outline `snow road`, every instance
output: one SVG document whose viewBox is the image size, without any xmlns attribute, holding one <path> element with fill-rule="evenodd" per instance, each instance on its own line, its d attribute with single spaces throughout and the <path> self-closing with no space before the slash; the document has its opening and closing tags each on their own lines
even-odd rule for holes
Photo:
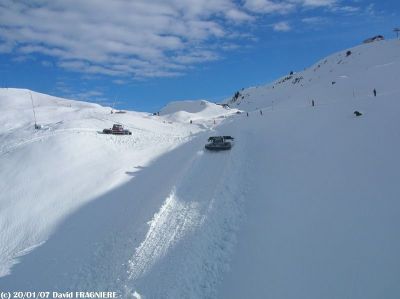
<svg viewBox="0 0 400 299">
<path fill-rule="evenodd" d="M 178 179 L 171 193 L 160 210 L 154 217 L 150 224 L 150 229 L 145 238 L 130 261 L 130 287 L 139 293 L 143 293 L 150 298 L 189 298 L 215 297 L 215 286 L 221 278 L 229 263 L 229 259 L 235 240 L 235 233 L 239 219 L 241 202 L 243 198 L 242 191 L 237 183 L 240 179 L 241 160 L 237 158 L 242 155 L 243 147 L 239 144 L 230 151 L 224 152 L 205 152 L 200 148 L 194 155 L 185 172 L 184 176 Z M 154 278 L 157 282 L 157 288 L 154 287 Z"/>
</svg>

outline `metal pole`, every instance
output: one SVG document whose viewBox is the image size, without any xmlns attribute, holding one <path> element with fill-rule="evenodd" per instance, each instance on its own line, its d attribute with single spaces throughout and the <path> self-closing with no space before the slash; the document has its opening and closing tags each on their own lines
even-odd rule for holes
<svg viewBox="0 0 400 299">
<path fill-rule="evenodd" d="M 400 28 L 394 28 L 393 31 L 396 32 L 397 38 L 398 40 L 399 36 Z"/>
<path fill-rule="evenodd" d="M 31 100 L 32 108 L 34 117 L 35 125 L 35 129 L 37 129 L 36 115 L 35 112 L 33 98 L 31 92 L 29 92 Z"/>
</svg>

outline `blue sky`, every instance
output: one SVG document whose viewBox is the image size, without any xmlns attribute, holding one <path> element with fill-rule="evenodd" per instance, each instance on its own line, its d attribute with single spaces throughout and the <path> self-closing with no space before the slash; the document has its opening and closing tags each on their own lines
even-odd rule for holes
<svg viewBox="0 0 400 299">
<path fill-rule="evenodd" d="M 361 43 L 365 38 L 381 33 L 387 38 L 395 38 L 393 28 L 400 27 L 400 4 L 398 0 L 378 1 L 348 0 L 174 0 L 85 0 L 30 0 L 22 1 L 0 0 L 0 87 L 27 88 L 52 95 L 110 105 L 115 101 L 118 108 L 152 112 L 158 110 L 169 101 L 189 99 L 206 99 L 217 102 L 231 96 L 238 89 L 269 82 L 291 71 L 301 70 L 327 55 Z"/>
</svg>

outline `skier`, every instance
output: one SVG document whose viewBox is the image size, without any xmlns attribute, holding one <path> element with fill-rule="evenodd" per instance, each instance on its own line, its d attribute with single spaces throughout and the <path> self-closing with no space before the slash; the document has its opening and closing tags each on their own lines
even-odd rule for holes
<svg viewBox="0 0 400 299">
<path fill-rule="evenodd" d="M 246 112 L 247 117 L 250 115 L 248 114 L 250 113 Z"/>
<path fill-rule="evenodd" d="M 376 97 L 377 93 L 376 89 L 374 87 L 373 94 L 374 92 L 374 97 Z"/>
<path fill-rule="evenodd" d="M 263 115 L 263 113 L 261 109 L 260 111 L 260 115 Z"/>
<path fill-rule="evenodd" d="M 312 101 L 312 107 L 316 106 L 315 105 L 315 103 L 313 99 Z"/>
</svg>

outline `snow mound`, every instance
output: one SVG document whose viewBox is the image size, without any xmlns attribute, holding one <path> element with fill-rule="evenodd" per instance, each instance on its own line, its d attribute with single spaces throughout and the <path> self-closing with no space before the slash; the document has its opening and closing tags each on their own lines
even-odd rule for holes
<svg viewBox="0 0 400 299">
<path fill-rule="evenodd" d="M 198 113 L 208 109 L 213 106 L 217 106 L 216 105 L 205 100 L 188 100 L 184 101 L 177 101 L 171 102 L 160 111 L 160 115 L 163 115 L 175 113 L 180 111 L 184 111 L 190 113 Z"/>
<path fill-rule="evenodd" d="M 223 106 L 209 102 L 205 100 L 196 100 L 192 101 L 188 100 L 186 101 L 178 101 L 170 103 L 160 111 L 160 116 L 164 116 L 166 119 L 174 121 L 182 122 L 186 122 L 198 120 L 207 120 L 221 118 L 234 113 L 238 110 L 234 109 L 224 108 Z"/>
</svg>

